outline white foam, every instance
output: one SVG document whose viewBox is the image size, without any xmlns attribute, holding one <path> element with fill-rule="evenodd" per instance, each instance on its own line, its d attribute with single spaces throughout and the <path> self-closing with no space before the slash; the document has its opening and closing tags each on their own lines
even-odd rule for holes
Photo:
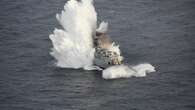
<svg viewBox="0 0 195 110">
<path fill-rule="evenodd" d="M 146 64 L 141 64 L 134 66 L 120 65 L 112 66 L 104 70 L 103 69 L 102 76 L 105 79 L 109 79 L 124 78 L 128 78 L 133 76 L 138 77 L 142 77 L 146 76 L 146 72 L 147 73 L 155 72 L 155 67 L 154 67 L 150 64 L 144 63 Z"/>
</svg>

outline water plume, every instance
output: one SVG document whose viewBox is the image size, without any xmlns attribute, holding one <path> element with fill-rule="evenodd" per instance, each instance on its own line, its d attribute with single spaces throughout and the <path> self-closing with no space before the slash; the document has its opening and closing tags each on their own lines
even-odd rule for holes
<svg viewBox="0 0 195 110">
<path fill-rule="evenodd" d="M 52 42 L 53 46 L 52 51 L 49 53 L 57 60 L 56 65 L 60 67 L 67 68 L 73 68 L 77 69 L 79 68 L 83 68 L 87 70 L 95 69 L 96 68 L 93 64 L 94 55 L 95 49 L 93 48 L 93 44 L 92 37 L 95 32 L 96 29 L 97 15 L 93 5 L 93 0 L 84 0 L 80 1 L 74 0 L 70 0 L 65 4 L 64 9 L 61 13 L 56 15 L 56 17 L 58 21 L 63 28 L 64 29 L 55 29 L 53 33 L 49 37 Z"/>
<path fill-rule="evenodd" d="M 94 66 L 94 58 L 95 50 L 93 42 L 93 38 L 96 34 L 96 32 L 105 33 L 107 32 L 108 28 L 108 23 L 106 22 L 101 22 L 98 28 L 97 27 L 97 14 L 93 5 L 93 0 L 70 0 L 65 4 L 64 9 L 60 14 L 56 14 L 56 18 L 61 26 L 62 26 L 62 29 L 54 29 L 54 30 L 53 34 L 50 34 L 49 37 L 52 42 L 53 46 L 50 53 L 56 60 L 56 64 L 58 67 L 65 68 L 73 68 L 75 69 L 82 68 L 86 70 L 102 70 L 102 69 L 96 66 Z M 106 79 L 125 78 L 132 77 L 130 76 L 141 77 L 146 76 L 146 73 L 152 72 L 156 71 L 152 65 L 148 64 L 140 64 L 136 66 L 119 65 L 117 66 L 112 66 L 104 70 L 103 69 L 102 77 Z M 117 45 L 113 42 L 111 46 L 107 49 L 110 51 L 117 53 L 120 57 L 119 59 L 123 59 L 120 52 L 119 45 Z"/>
</svg>

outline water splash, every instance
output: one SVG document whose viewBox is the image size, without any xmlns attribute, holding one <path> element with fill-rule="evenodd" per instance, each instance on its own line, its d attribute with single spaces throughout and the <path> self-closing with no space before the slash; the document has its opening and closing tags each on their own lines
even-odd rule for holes
<svg viewBox="0 0 195 110">
<path fill-rule="evenodd" d="M 105 79 L 109 79 L 124 78 L 135 77 L 144 77 L 146 76 L 146 72 L 147 73 L 155 72 L 155 68 L 150 64 L 141 64 L 134 66 L 120 65 L 116 66 L 118 65 L 110 67 L 104 70 L 103 69 L 102 77 Z"/>
<path fill-rule="evenodd" d="M 93 65 L 95 49 L 93 46 L 93 36 L 95 35 L 96 31 L 105 33 L 108 29 L 108 24 L 109 23 L 105 22 L 100 23 L 99 28 L 97 28 L 97 14 L 93 5 L 93 0 L 79 0 L 81 1 L 74 0 L 70 0 L 65 4 L 64 9 L 61 13 L 56 15 L 56 17 L 58 21 L 63 28 L 64 29 L 54 29 L 54 32 L 49 37 L 52 42 L 53 46 L 52 51 L 49 53 L 57 60 L 56 64 L 58 67 L 65 68 L 76 68 L 74 69 L 82 68 L 86 70 L 100 70 L 102 69 L 98 67 Z M 146 76 L 146 72 L 147 73 L 156 71 L 152 65 L 148 64 L 139 64 L 141 65 L 133 66 L 120 65 L 118 66 L 113 66 L 103 70 L 102 77 L 106 79 L 125 78 L 132 77 L 130 76 L 141 77 Z M 120 52 L 119 45 L 115 45 L 113 41 L 113 43 L 108 50 L 116 52 L 119 56 L 121 54 Z"/>
<path fill-rule="evenodd" d="M 97 68 L 93 65 L 94 54 L 95 50 L 93 47 L 93 44 L 92 37 L 95 32 L 96 29 L 97 15 L 93 5 L 93 0 L 81 0 L 83 1 L 70 0 L 65 4 L 64 9 L 61 13 L 56 15 L 56 17 L 63 29 L 55 29 L 53 33 L 48 37 L 51 39 L 53 46 L 52 50 L 50 54 L 57 60 L 56 65 L 60 67 L 67 68 L 75 68 L 75 69 L 79 68 L 83 68 L 89 70 Z"/>
</svg>

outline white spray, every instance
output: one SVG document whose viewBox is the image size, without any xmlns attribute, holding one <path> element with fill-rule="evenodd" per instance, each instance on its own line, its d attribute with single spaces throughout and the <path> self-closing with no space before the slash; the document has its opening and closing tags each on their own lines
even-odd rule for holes
<svg viewBox="0 0 195 110">
<path fill-rule="evenodd" d="M 93 47 L 93 43 L 92 39 L 93 33 L 95 33 L 97 18 L 96 12 L 93 5 L 93 0 L 82 0 L 82 2 L 80 2 L 76 0 L 70 0 L 65 4 L 64 9 L 61 13 L 62 14 L 57 14 L 56 17 L 60 24 L 62 25 L 63 29 L 55 29 L 53 34 L 52 34 L 48 37 L 52 40 L 53 46 L 51 54 L 57 61 L 57 66 L 65 68 L 76 68 L 74 69 L 80 68 L 89 69 L 93 69 L 93 62 L 95 49 Z"/>
<path fill-rule="evenodd" d="M 64 29 L 55 29 L 53 33 L 49 37 L 52 42 L 53 46 L 52 51 L 49 53 L 57 60 L 56 64 L 58 67 L 67 68 L 73 68 L 75 69 L 82 68 L 86 70 L 101 69 L 98 67 L 93 65 L 94 56 L 95 50 L 93 47 L 93 41 L 92 37 L 94 36 L 96 31 L 105 32 L 106 32 L 108 27 L 108 23 L 104 22 L 101 23 L 98 29 L 96 29 L 97 27 L 97 14 L 93 5 L 93 0 L 83 0 L 79 1 L 75 0 L 70 0 L 65 4 L 64 9 L 61 13 L 56 15 L 56 17 L 58 21 L 63 28 Z M 123 65 L 117 66 L 113 66 L 104 70 L 102 76 L 106 79 L 121 78 L 135 76 L 145 76 L 146 72 L 152 72 L 154 71 L 154 67 L 152 65 L 148 64 L 142 64 L 144 65 L 133 66 L 135 67 L 130 67 Z M 111 51 L 115 51 L 116 53 L 120 55 L 120 51 L 119 46 L 114 45 L 114 42 L 113 44 L 109 50 Z"/>
<path fill-rule="evenodd" d="M 104 70 L 103 69 L 102 77 L 105 79 L 109 79 L 124 78 L 128 78 L 133 76 L 136 77 L 144 77 L 146 76 L 146 72 L 147 73 L 155 72 L 155 68 L 150 64 L 146 64 L 148 63 L 144 64 L 140 64 L 135 66 L 119 65 L 113 66 L 108 68 Z"/>
</svg>

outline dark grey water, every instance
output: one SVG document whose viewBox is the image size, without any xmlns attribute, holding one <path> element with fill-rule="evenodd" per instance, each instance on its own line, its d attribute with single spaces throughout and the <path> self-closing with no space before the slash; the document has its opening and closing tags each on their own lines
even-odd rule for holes
<svg viewBox="0 0 195 110">
<path fill-rule="evenodd" d="M 52 46 L 48 36 L 58 24 L 55 18 L 55 14 L 61 11 L 66 0 L 1 0 L 0 3 L 0 109 L 3 110 L 194 110 L 195 108 L 195 0 L 103 0 L 96 0 L 95 5 L 99 14 L 99 20 L 107 20 L 111 24 L 109 32 L 113 39 L 119 43 L 126 60 L 130 64 L 135 64 L 145 62 L 150 62 L 156 67 L 157 71 L 143 78 L 135 78 L 111 80 L 105 80 L 101 78 L 101 72 L 66 69 L 57 68 L 53 64 L 54 59 L 48 54 Z"/>
</svg>

